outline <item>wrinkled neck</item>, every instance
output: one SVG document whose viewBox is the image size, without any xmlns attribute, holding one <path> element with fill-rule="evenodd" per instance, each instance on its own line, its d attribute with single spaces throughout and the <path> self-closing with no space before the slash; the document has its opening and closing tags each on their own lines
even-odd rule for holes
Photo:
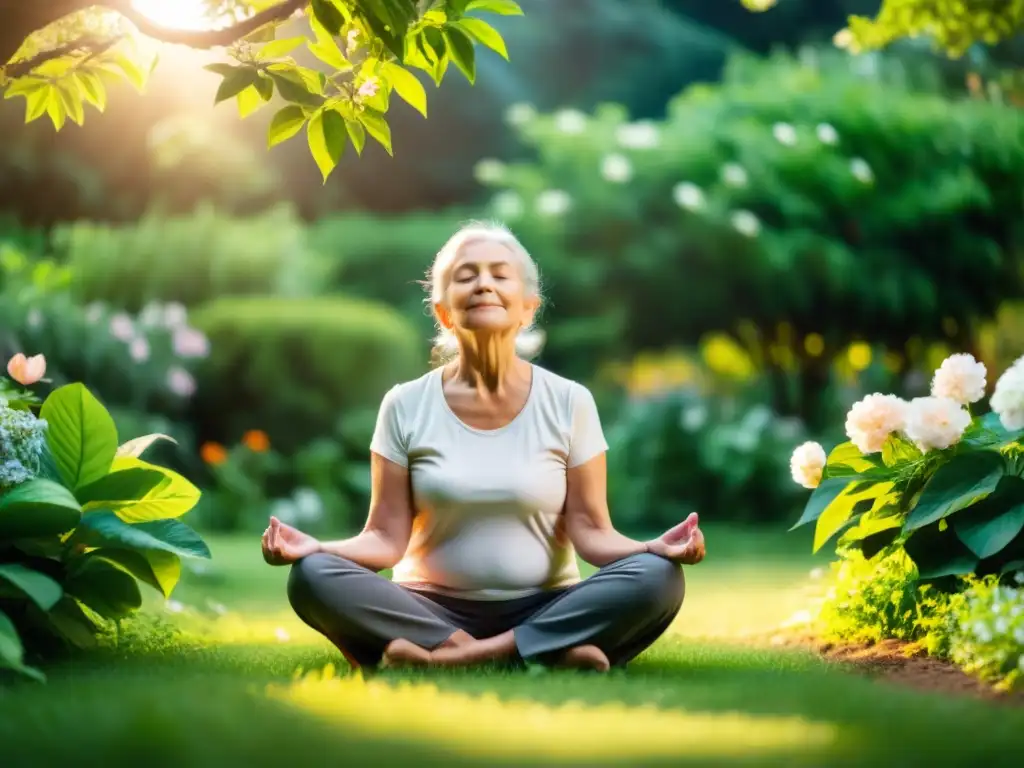
<svg viewBox="0 0 1024 768">
<path fill-rule="evenodd" d="M 490 334 L 486 336 L 473 336 L 459 339 L 460 354 L 454 364 L 454 372 L 453 377 L 472 389 L 494 396 L 500 396 L 506 393 L 510 386 L 515 386 L 525 377 L 529 377 L 530 364 L 518 357 L 515 348 L 515 333 L 509 334 Z"/>
</svg>

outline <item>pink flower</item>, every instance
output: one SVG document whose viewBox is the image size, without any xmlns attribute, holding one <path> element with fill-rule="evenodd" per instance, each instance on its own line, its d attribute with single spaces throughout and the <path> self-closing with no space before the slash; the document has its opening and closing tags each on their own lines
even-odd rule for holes
<svg viewBox="0 0 1024 768">
<path fill-rule="evenodd" d="M 209 353 L 209 342 L 206 336 L 199 330 L 187 326 L 183 326 L 176 329 L 173 334 L 172 343 L 175 354 L 184 358 L 205 358 Z"/>
<path fill-rule="evenodd" d="M 46 371 L 46 361 L 44 356 L 40 354 L 27 358 L 24 353 L 17 353 L 8 361 L 7 370 L 12 379 L 24 386 L 28 386 L 37 382 L 42 379 Z"/>
<path fill-rule="evenodd" d="M 150 357 L 150 347 L 148 341 L 143 337 L 139 337 L 132 340 L 129 347 L 129 351 L 130 355 L 135 362 L 140 363 L 144 362 Z"/>
<path fill-rule="evenodd" d="M 903 430 L 906 417 L 907 403 L 894 395 L 871 394 L 854 404 L 848 413 L 845 426 L 847 435 L 855 446 L 864 454 L 871 454 L 881 451 L 889 435 Z"/>
<path fill-rule="evenodd" d="M 135 330 L 134 325 L 130 316 L 122 312 L 118 313 L 111 317 L 110 322 L 110 333 L 119 340 L 127 343 L 132 340 L 135 334 Z"/>
<path fill-rule="evenodd" d="M 171 392 L 183 398 L 191 397 L 196 392 L 196 382 L 190 373 L 182 368 L 175 366 L 168 369 L 167 380 L 167 385 Z"/>
<path fill-rule="evenodd" d="M 984 397 L 986 389 L 986 367 L 969 354 L 953 354 L 946 358 L 934 374 L 931 391 L 934 397 L 951 399 L 963 405 L 979 401 Z"/>
<path fill-rule="evenodd" d="M 366 98 L 371 98 L 377 94 L 379 90 L 379 81 L 375 78 L 370 78 L 361 85 L 357 93 L 359 97 Z"/>
</svg>

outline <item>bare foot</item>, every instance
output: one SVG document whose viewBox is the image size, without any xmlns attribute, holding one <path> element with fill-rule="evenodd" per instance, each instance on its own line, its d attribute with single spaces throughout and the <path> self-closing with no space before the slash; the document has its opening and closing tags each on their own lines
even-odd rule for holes
<svg viewBox="0 0 1024 768">
<path fill-rule="evenodd" d="M 583 645 L 572 648 L 565 652 L 560 661 L 559 666 L 569 668 L 605 672 L 609 670 L 610 664 L 606 654 L 594 645 Z"/>
<path fill-rule="evenodd" d="M 397 639 L 389 643 L 382 656 L 381 666 L 385 668 L 393 668 L 413 666 L 427 666 L 431 660 L 430 652 L 404 639 Z"/>
</svg>

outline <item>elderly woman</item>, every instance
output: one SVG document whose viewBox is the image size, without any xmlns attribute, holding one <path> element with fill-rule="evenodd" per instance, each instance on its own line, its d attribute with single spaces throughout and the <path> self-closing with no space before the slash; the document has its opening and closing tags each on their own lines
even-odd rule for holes
<svg viewBox="0 0 1024 768">
<path fill-rule="evenodd" d="M 696 513 L 655 540 L 635 541 L 614 529 L 606 502 L 606 443 L 592 394 L 584 387 L 523 359 L 541 299 L 537 266 L 515 237 L 502 226 L 473 224 L 456 233 L 439 252 L 430 273 L 431 298 L 446 362 L 418 379 L 394 386 L 384 397 L 370 447 L 372 488 L 368 518 L 362 533 L 341 541 L 320 541 L 273 518 L 262 539 L 264 558 L 273 565 L 291 564 L 287 595 L 298 616 L 337 646 L 353 666 L 461 666 L 498 661 L 603 670 L 627 663 L 664 633 L 680 610 L 685 589 L 681 565 L 699 563 L 706 552 Z M 576 555 L 599 569 L 581 581 Z M 377 573 L 393 567 L 390 581 Z"/>
</svg>

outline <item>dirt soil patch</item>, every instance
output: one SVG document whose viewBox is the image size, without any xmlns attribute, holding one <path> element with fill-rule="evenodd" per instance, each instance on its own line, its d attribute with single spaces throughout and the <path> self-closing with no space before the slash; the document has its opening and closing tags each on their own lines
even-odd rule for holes
<svg viewBox="0 0 1024 768">
<path fill-rule="evenodd" d="M 989 684 L 968 674 L 952 663 L 929 656 L 923 648 L 914 644 L 896 640 L 887 640 L 873 644 L 842 644 L 825 642 L 811 635 L 782 632 L 746 640 L 753 644 L 808 649 L 816 652 L 827 660 L 850 666 L 872 677 L 917 690 L 950 695 L 964 695 L 1012 706 L 1024 706 L 1024 691 L 1006 693 L 995 689 Z"/>
</svg>

